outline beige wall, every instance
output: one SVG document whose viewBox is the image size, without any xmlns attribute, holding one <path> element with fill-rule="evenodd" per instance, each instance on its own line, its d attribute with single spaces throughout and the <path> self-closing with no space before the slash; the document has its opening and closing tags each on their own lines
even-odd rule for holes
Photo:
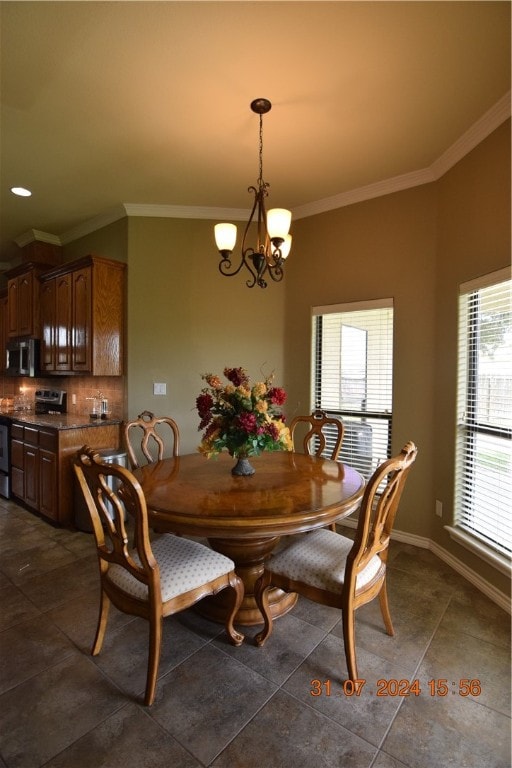
<svg viewBox="0 0 512 768">
<path fill-rule="evenodd" d="M 397 521 L 398 528 L 422 536 L 429 536 L 430 532 L 433 444 L 432 419 L 433 403 L 435 311 L 435 262 L 437 203 L 435 185 L 428 185 L 298 221 L 294 227 L 294 241 L 297 245 L 287 272 L 286 355 L 286 378 L 292 401 L 298 409 L 307 412 L 310 407 L 310 384 L 311 306 L 392 297 L 394 301 L 393 451 L 397 453 L 407 440 L 413 439 L 420 448 L 415 470 L 410 476 Z"/>
<path fill-rule="evenodd" d="M 63 262 L 73 261 L 86 255 L 94 254 L 124 262 L 127 262 L 127 255 L 128 245 L 127 241 L 128 233 L 128 219 L 122 218 L 109 225 L 95 231 L 86 236 L 65 245 L 63 249 Z"/>
<path fill-rule="evenodd" d="M 213 238 L 213 221 L 129 218 L 128 289 L 128 356 L 129 414 L 131 418 L 146 408 L 175 417 L 180 425 L 183 454 L 195 451 L 199 442 L 198 423 L 195 400 L 203 385 L 201 374 L 207 372 L 222 374 L 224 367 L 244 366 L 254 380 L 275 370 L 276 382 L 282 383 L 283 374 L 285 281 L 265 290 L 245 287 L 246 276 L 222 277 L 216 268 L 219 258 Z M 153 396 L 153 382 L 167 382 L 167 397 Z"/>
<path fill-rule="evenodd" d="M 183 453 L 195 451 L 199 439 L 194 401 L 201 387 L 201 372 L 221 372 L 225 365 L 246 367 L 252 377 L 275 370 L 277 382 L 288 388 L 287 418 L 310 409 L 310 306 L 387 297 L 395 299 L 393 451 L 398 451 L 408 438 L 417 442 L 420 454 L 404 495 L 397 522 L 398 529 L 435 540 L 505 593 L 509 590 L 509 580 L 448 538 L 444 530 L 452 515 L 455 410 L 456 310 L 457 285 L 461 282 L 507 265 L 510 261 L 510 123 L 506 123 L 454 167 L 441 181 L 297 221 L 293 224 L 294 244 L 283 282 L 264 289 L 246 289 L 242 275 L 228 279 L 219 275 L 211 221 L 129 218 L 66 247 L 66 259 L 92 252 L 128 261 L 128 416 L 133 417 L 145 408 L 175 416 L 181 427 Z M 153 396 L 152 383 L 167 382 L 167 397 Z M 443 520 L 435 517 L 435 499 L 443 501 Z"/>
<path fill-rule="evenodd" d="M 437 436 L 434 460 L 434 476 L 433 497 L 443 501 L 443 520 L 434 517 L 432 521 L 432 538 L 504 592 L 510 591 L 510 580 L 450 539 L 443 526 L 451 522 L 453 513 L 457 325 L 457 304 L 459 284 L 480 275 L 510 266 L 511 201 L 510 196 L 510 120 L 483 142 L 439 181 L 439 231 L 436 276 L 436 376 L 435 380 L 433 424 Z"/>
</svg>

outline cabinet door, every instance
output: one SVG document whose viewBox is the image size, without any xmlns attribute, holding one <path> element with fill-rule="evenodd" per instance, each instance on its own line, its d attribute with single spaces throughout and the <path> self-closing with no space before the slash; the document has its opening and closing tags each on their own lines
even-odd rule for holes
<svg viewBox="0 0 512 768">
<path fill-rule="evenodd" d="M 92 372 L 92 319 L 91 315 L 92 301 L 92 272 L 90 266 L 73 272 L 73 301 L 72 346 L 72 370 L 79 372 Z"/>
<path fill-rule="evenodd" d="M 0 373 L 4 373 L 6 366 L 6 347 L 8 335 L 8 302 L 7 295 L 0 297 Z"/>
<path fill-rule="evenodd" d="M 58 520 L 57 480 L 57 457 L 55 453 L 41 448 L 39 450 L 39 510 L 42 514 L 51 519 Z"/>
<path fill-rule="evenodd" d="M 18 307 L 18 334 L 22 336 L 34 334 L 34 283 L 35 277 L 33 272 L 29 272 L 18 277 L 17 301 Z"/>
<path fill-rule="evenodd" d="M 41 359 L 40 363 L 42 371 L 54 372 L 56 368 L 55 352 L 56 352 L 55 338 L 57 325 L 56 324 L 56 280 L 51 280 L 41 285 L 41 316 L 42 332 Z"/>
<path fill-rule="evenodd" d="M 29 444 L 24 444 L 24 495 L 23 497 L 26 504 L 38 510 L 39 506 L 39 448 Z"/>
<path fill-rule="evenodd" d="M 33 269 L 8 280 L 8 334 L 9 338 L 21 336 L 39 337 L 39 282 L 38 277 L 41 272 L 39 268 L 36 273 Z"/>
<path fill-rule="evenodd" d="M 7 331 L 9 339 L 18 335 L 18 282 L 17 278 L 8 279 L 8 324 Z"/>
<path fill-rule="evenodd" d="M 21 499 L 24 499 L 24 448 L 22 440 L 12 439 L 11 442 L 11 491 L 13 495 Z M 21 437 L 23 433 L 23 428 L 19 428 L 21 431 Z M 14 426 L 13 431 L 16 429 Z"/>
<path fill-rule="evenodd" d="M 56 370 L 61 371 L 70 371 L 72 364 L 71 357 L 72 335 L 71 331 L 72 321 L 72 275 L 69 274 L 56 278 L 55 297 L 56 301 L 55 326 Z"/>
</svg>

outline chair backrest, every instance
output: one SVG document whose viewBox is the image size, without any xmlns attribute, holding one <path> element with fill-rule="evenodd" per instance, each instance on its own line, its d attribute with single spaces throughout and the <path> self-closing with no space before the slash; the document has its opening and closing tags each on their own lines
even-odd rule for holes
<svg viewBox="0 0 512 768">
<path fill-rule="evenodd" d="M 140 445 L 140 450 L 149 464 L 162 459 L 167 445 L 172 445 L 172 456 L 179 456 L 179 430 L 175 421 L 170 417 L 157 417 L 151 412 L 145 409 L 136 419 L 125 424 L 124 429 L 124 439 L 132 469 L 137 469 L 140 465 L 137 454 L 136 445 Z"/>
<path fill-rule="evenodd" d="M 159 568 L 152 552 L 150 543 L 146 502 L 142 488 L 130 471 L 119 465 L 111 463 L 104 463 L 98 453 L 84 445 L 74 457 L 74 470 L 91 518 L 102 576 L 107 572 L 111 564 L 116 563 L 124 568 L 139 581 L 148 586 L 150 596 L 158 597 L 160 593 L 160 579 Z M 134 536 L 135 548 L 141 563 L 136 562 L 128 546 L 129 540 L 125 522 L 127 509 L 134 524 Z"/>
<path fill-rule="evenodd" d="M 316 409 L 310 416 L 297 416 L 290 422 L 290 432 L 294 446 L 293 450 L 296 451 L 296 438 L 294 434 L 299 425 L 304 425 L 306 432 L 303 437 L 303 450 L 305 454 L 312 455 L 321 456 L 326 448 L 328 438 L 330 443 L 334 439 L 334 444 L 329 456 L 333 460 L 337 459 L 340 451 L 344 433 L 344 426 L 342 421 L 333 417 L 328 417 L 324 411 Z"/>
<path fill-rule="evenodd" d="M 399 503 L 408 474 L 417 454 L 417 448 L 413 442 L 408 442 L 398 456 L 385 461 L 375 470 L 365 489 L 359 512 L 358 524 L 353 546 L 348 556 L 345 574 L 345 584 L 354 583 L 358 573 L 362 571 L 374 555 L 379 554 L 382 561 L 386 562 L 390 537 Z"/>
</svg>

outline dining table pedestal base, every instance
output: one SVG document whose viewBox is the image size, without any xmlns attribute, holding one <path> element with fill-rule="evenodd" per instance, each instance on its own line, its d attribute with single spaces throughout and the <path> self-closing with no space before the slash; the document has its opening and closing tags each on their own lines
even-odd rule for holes
<svg viewBox="0 0 512 768">
<path fill-rule="evenodd" d="M 265 561 L 274 549 L 280 540 L 279 536 L 268 537 L 236 539 L 232 538 L 220 539 L 208 539 L 210 546 L 215 550 L 231 558 L 235 563 L 235 570 L 242 580 L 244 585 L 244 598 L 235 618 L 235 624 L 249 626 L 263 624 L 263 617 L 256 604 L 254 593 L 254 586 L 257 580 L 263 573 Z M 229 590 L 224 590 L 217 595 L 205 598 L 198 603 L 196 607 L 199 613 L 219 623 L 224 623 L 229 609 Z M 273 618 L 277 618 L 285 614 L 293 608 L 298 598 L 297 593 L 286 593 L 276 588 L 269 590 L 268 594 L 271 613 Z"/>
</svg>

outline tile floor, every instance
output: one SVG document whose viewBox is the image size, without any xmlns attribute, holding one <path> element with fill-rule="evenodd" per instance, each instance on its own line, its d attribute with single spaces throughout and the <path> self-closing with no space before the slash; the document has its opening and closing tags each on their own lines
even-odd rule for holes
<svg viewBox="0 0 512 768">
<path fill-rule="evenodd" d="M 394 543 L 390 551 L 389 592 L 396 633 L 393 639 L 384 634 L 376 601 L 360 609 L 356 626 L 360 675 L 367 680 L 359 696 L 344 694 L 342 684 L 346 674 L 339 612 L 301 600 L 290 614 L 276 621 L 274 632 L 264 649 L 257 649 L 251 641 L 258 628 L 246 628 L 246 642 L 238 649 L 227 644 L 222 628 L 190 610 L 166 620 L 156 702 L 150 709 L 142 705 L 147 655 L 147 623 L 112 610 L 103 652 L 94 660 L 89 653 L 96 626 L 98 591 L 97 565 L 91 535 L 56 529 L 11 502 L 0 499 L 0 767 L 17 768 L 269 768 L 433 768 L 510 768 L 510 617 L 427 550 Z M 396 680 L 420 681 L 421 693 L 397 697 Z M 469 680 L 474 695 L 460 696 L 459 681 Z M 445 680 L 449 694 L 441 696 Z"/>
</svg>

